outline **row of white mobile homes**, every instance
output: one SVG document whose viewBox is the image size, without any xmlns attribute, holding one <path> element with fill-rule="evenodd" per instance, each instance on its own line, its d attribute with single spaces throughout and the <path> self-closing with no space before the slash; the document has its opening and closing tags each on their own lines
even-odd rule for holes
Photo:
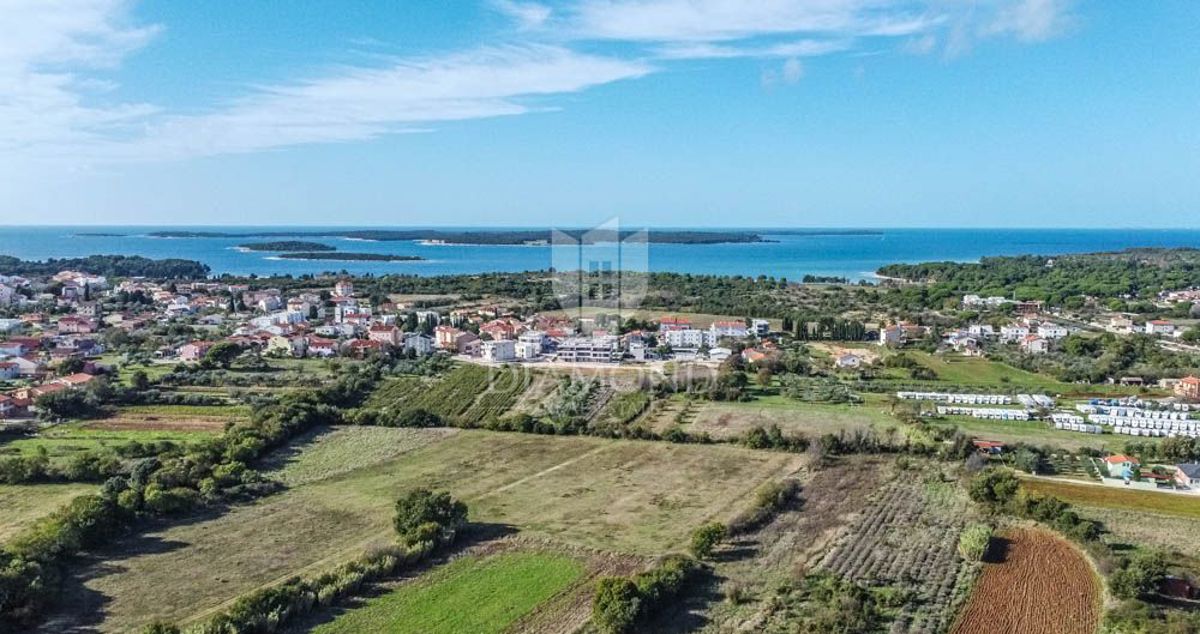
<svg viewBox="0 0 1200 634">
<path fill-rule="evenodd" d="M 1050 397 L 1039 394 L 1017 394 L 1017 400 L 1026 407 L 1035 408 L 1039 407 L 1048 408 L 1055 406 L 1055 401 Z"/>
<path fill-rule="evenodd" d="M 1085 433 L 1098 434 L 1103 433 L 1103 427 L 1099 425 L 1088 424 L 1084 423 L 1078 423 L 1058 422 L 1057 420 L 1054 424 L 1055 429 L 1067 431 L 1073 431 Z"/>
<path fill-rule="evenodd" d="M 1125 427 L 1137 429 L 1148 429 L 1170 431 L 1183 433 L 1188 432 L 1200 432 L 1200 421 L 1162 421 L 1143 418 L 1131 418 L 1097 414 L 1089 417 L 1091 422 L 1099 424 L 1107 424 L 1116 427 Z"/>
<path fill-rule="evenodd" d="M 1057 424 L 1061 423 L 1066 424 L 1082 424 L 1086 422 L 1084 417 L 1065 412 L 1054 412 L 1049 415 L 1050 420 Z"/>
<path fill-rule="evenodd" d="M 1114 433 L 1119 434 L 1135 436 L 1154 437 L 1175 437 L 1182 436 L 1194 438 L 1200 438 L 1200 431 L 1179 431 L 1159 429 L 1152 429 L 1121 426 L 1115 426 L 1113 429 Z"/>
<path fill-rule="evenodd" d="M 938 406 L 937 411 L 939 415 L 957 415 L 968 416 L 979 419 L 998 420 L 1030 420 L 1031 414 L 1025 410 L 989 408 L 954 407 L 942 406 Z"/>
<path fill-rule="evenodd" d="M 981 405 L 987 405 L 1008 404 L 1012 403 L 1012 398 L 1007 395 L 979 394 L 968 394 L 933 392 L 913 392 L 901 391 L 896 393 L 897 397 L 903 400 L 925 400 L 958 404 Z"/>
<path fill-rule="evenodd" d="M 1080 404 L 1075 407 L 1080 412 L 1091 415 L 1104 415 L 1122 418 L 1142 418 L 1151 420 L 1174 421 L 1187 421 L 1191 419 L 1187 412 L 1180 411 L 1149 410 L 1130 407 L 1114 407 Z"/>
</svg>

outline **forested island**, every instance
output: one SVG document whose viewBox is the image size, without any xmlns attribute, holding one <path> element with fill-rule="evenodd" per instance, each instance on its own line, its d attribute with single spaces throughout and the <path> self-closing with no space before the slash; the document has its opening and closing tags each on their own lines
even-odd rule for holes
<svg viewBox="0 0 1200 634">
<path fill-rule="evenodd" d="M 475 245 L 523 245 L 548 243 L 552 238 L 551 230 L 473 230 L 453 231 L 415 229 L 411 230 L 361 230 L 242 232 L 177 231 L 159 231 L 148 233 L 151 238 L 298 238 L 330 237 L 374 241 L 421 241 L 452 244 Z M 650 230 L 647 238 L 650 243 L 695 244 L 750 243 L 770 241 L 758 233 L 741 231 Z M 606 242 L 636 238 L 640 232 L 599 230 L 566 230 L 561 232 L 577 240 L 582 239 L 589 243 Z"/>
<path fill-rule="evenodd" d="M 202 279 L 208 276 L 210 269 L 207 265 L 196 261 L 170 258 L 157 260 L 138 256 L 108 255 L 94 255 L 82 258 L 49 259 L 42 261 L 28 261 L 10 256 L 0 255 L 0 274 L 23 276 L 49 276 L 65 270 L 76 270 L 109 277 L 147 277 L 161 279 Z"/>
<path fill-rule="evenodd" d="M 336 251 L 335 247 L 320 243 L 303 241 L 270 241 L 272 242 L 249 243 L 239 245 L 239 248 L 259 252 L 309 252 Z"/>
<path fill-rule="evenodd" d="M 887 265 L 877 271 L 883 277 L 927 284 L 932 290 L 1002 296 L 1022 300 L 1058 302 L 1073 296 L 1111 297 L 1142 296 L 1169 289 L 1186 288 L 1200 285 L 1200 250 L 1189 248 L 1139 248 L 1117 252 L 1045 256 L 1035 255 L 987 257 L 976 263 L 944 262 Z"/>
<path fill-rule="evenodd" d="M 280 253 L 277 257 L 282 259 L 305 260 L 359 261 L 393 262 L 412 261 L 421 261 L 426 258 L 414 255 L 403 255 L 325 251 L 320 252 L 294 252 Z"/>
</svg>

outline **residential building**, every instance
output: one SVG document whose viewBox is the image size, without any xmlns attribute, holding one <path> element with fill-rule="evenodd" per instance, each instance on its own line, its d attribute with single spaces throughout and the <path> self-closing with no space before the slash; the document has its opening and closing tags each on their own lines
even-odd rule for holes
<svg viewBox="0 0 1200 634">
<path fill-rule="evenodd" d="M 454 339 L 454 350 L 459 354 L 473 357 L 480 356 L 482 352 L 482 341 L 476 334 L 469 332 L 462 332 Z"/>
<path fill-rule="evenodd" d="M 368 333 L 368 340 L 375 341 L 390 346 L 396 346 L 401 344 L 401 332 L 397 326 L 376 324 L 370 327 Z"/>
<path fill-rule="evenodd" d="M 996 332 L 994 328 L 991 324 L 973 324 L 968 327 L 968 333 L 974 337 L 991 338 L 996 337 Z"/>
<path fill-rule="evenodd" d="M 1030 335 L 1030 330 L 1028 326 L 1023 324 L 1014 324 L 1002 326 L 1000 332 L 1000 338 L 1003 342 L 1010 343 L 1016 343 L 1020 342 Z"/>
<path fill-rule="evenodd" d="M 58 331 L 64 334 L 85 334 L 95 332 L 97 327 L 96 322 L 91 319 L 74 315 L 68 315 L 61 318 L 57 323 Z"/>
<path fill-rule="evenodd" d="M 182 362 L 192 362 L 201 360 L 212 346 L 213 342 L 199 341 L 194 341 L 180 347 L 178 351 L 178 355 Z"/>
<path fill-rule="evenodd" d="M 621 357 L 618 337 L 609 335 L 598 337 L 574 337 L 566 339 L 558 345 L 557 352 L 559 360 L 569 362 L 601 362 L 606 363 L 619 361 Z"/>
<path fill-rule="evenodd" d="M 1119 334 L 1131 334 L 1135 329 L 1135 325 L 1132 319 L 1126 316 L 1118 315 L 1111 317 L 1108 322 L 1104 327 L 1107 331 Z"/>
<path fill-rule="evenodd" d="M 1049 340 L 1035 335 L 1029 335 L 1021 340 L 1020 345 L 1023 351 L 1030 354 L 1043 354 L 1049 351 Z"/>
<path fill-rule="evenodd" d="M 432 354 L 434 346 L 433 338 L 421 333 L 412 332 L 403 334 L 403 346 L 406 351 L 411 351 L 416 354 L 421 356 Z"/>
<path fill-rule="evenodd" d="M 1117 478 L 1131 479 L 1136 475 L 1140 465 L 1139 461 L 1135 458 L 1121 454 L 1117 454 L 1106 457 L 1104 461 L 1109 476 Z"/>
<path fill-rule="evenodd" d="M 659 321 L 659 333 L 675 330 L 687 330 L 692 329 L 691 320 L 686 318 L 671 316 L 662 316 Z"/>
<path fill-rule="evenodd" d="M 1184 487 L 1200 491 L 1200 463 L 1189 463 L 1185 464 L 1180 464 L 1176 465 L 1175 480 L 1178 485 Z"/>
<path fill-rule="evenodd" d="M 1155 335 L 1170 335 L 1174 333 L 1176 328 L 1175 325 L 1168 321 L 1162 320 L 1151 320 L 1146 322 L 1145 329 L 1146 334 Z"/>
<path fill-rule="evenodd" d="M 723 338 L 743 339 L 747 337 L 749 331 L 745 323 L 741 321 L 715 321 L 710 327 L 710 341 L 714 344 L 718 341 Z"/>
<path fill-rule="evenodd" d="M 434 328 L 435 346 L 440 349 L 453 351 L 455 348 L 455 341 L 459 335 L 463 333 L 463 331 L 452 326 L 442 325 Z"/>
<path fill-rule="evenodd" d="M 706 345 L 713 343 L 711 339 L 711 331 L 706 331 L 689 328 L 683 329 L 673 329 L 660 331 L 660 339 L 672 348 L 679 349 L 697 349 Z"/>
<path fill-rule="evenodd" d="M 902 345 L 904 341 L 903 330 L 898 326 L 894 325 L 881 328 L 879 332 L 879 345 L 883 346 L 894 347 Z"/>
<path fill-rule="evenodd" d="M 1182 379 L 1175 385 L 1174 392 L 1177 396 L 1186 399 L 1196 401 L 1200 401 L 1200 378 L 1193 376 L 1189 376 Z"/>
<path fill-rule="evenodd" d="M 515 341 L 507 339 L 498 339 L 500 340 L 484 341 L 481 347 L 482 357 L 485 361 L 496 362 L 505 362 L 514 360 L 516 358 Z"/>
<path fill-rule="evenodd" d="M 752 330 L 756 336 L 761 337 L 767 336 L 770 332 L 770 321 L 763 319 L 753 319 L 751 325 Z"/>
<path fill-rule="evenodd" d="M 1043 322 L 1037 328 L 1037 335 L 1045 339 L 1052 340 L 1062 339 L 1069 335 L 1069 331 L 1066 327 L 1056 324 L 1048 322 Z"/>
<path fill-rule="evenodd" d="M 354 295 L 354 287 L 351 280 L 343 278 L 337 281 L 334 286 L 333 295 L 336 297 L 350 297 Z"/>
<path fill-rule="evenodd" d="M 15 362 L 4 360 L 6 361 L 0 361 L 0 380 L 16 380 L 21 374 L 21 370 L 19 365 Z"/>
<path fill-rule="evenodd" d="M 311 357 L 331 357 L 336 356 L 338 349 L 338 342 L 333 339 L 324 338 L 316 336 L 308 336 L 307 341 L 306 354 Z"/>
</svg>

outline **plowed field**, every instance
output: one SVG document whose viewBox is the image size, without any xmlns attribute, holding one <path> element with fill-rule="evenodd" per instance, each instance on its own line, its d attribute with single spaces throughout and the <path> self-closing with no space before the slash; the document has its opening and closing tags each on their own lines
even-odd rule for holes
<svg viewBox="0 0 1200 634">
<path fill-rule="evenodd" d="M 994 555 L 998 563 L 987 563 L 951 634 L 1092 634 L 1096 631 L 1101 615 L 1099 582 L 1090 565 L 1075 547 L 1063 539 L 1047 531 L 1032 529 L 1017 529 L 1004 534 L 994 546 Z"/>
</svg>

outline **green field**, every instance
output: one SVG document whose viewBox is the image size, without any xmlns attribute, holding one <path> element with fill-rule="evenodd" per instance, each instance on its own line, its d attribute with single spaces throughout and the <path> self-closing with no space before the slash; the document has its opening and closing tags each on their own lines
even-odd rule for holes
<svg viewBox="0 0 1200 634">
<path fill-rule="evenodd" d="M 972 436 L 982 439 L 1011 443 L 1023 442 L 1028 444 L 1053 446 L 1073 451 L 1083 448 L 1103 449 L 1120 451 L 1132 437 L 1109 434 L 1091 434 L 1054 429 L 1044 421 L 1014 421 L 986 420 L 963 416 L 948 416 L 943 419 L 931 419 L 930 424 L 945 426 L 953 426 Z"/>
<path fill-rule="evenodd" d="M 461 364 L 441 378 L 431 380 L 417 377 L 401 377 L 388 380 L 367 400 L 366 407 L 393 413 L 401 413 L 422 410 L 435 414 L 445 420 L 456 424 L 475 423 L 499 417 L 507 413 L 530 384 L 530 374 L 519 368 L 495 368 L 469 364 Z"/>
<path fill-rule="evenodd" d="M 399 634 L 499 634 L 539 605 L 570 586 L 584 575 L 585 565 L 564 555 L 528 552 L 511 552 L 485 557 L 463 557 L 387 594 L 367 600 L 363 606 L 343 613 L 333 621 L 313 628 L 314 634 L 346 634 L 364 632 Z"/>
<path fill-rule="evenodd" d="M 49 514 L 67 503 L 75 497 L 96 490 L 96 486 L 88 484 L 39 484 L 35 485 L 0 485 L 0 544 L 37 520 Z"/>
<path fill-rule="evenodd" d="M 210 435 L 212 430 L 185 431 L 148 429 L 142 430 L 93 428 L 88 425 L 97 424 L 76 422 L 59 425 L 39 431 L 36 435 L 17 438 L 0 445 L 0 455 L 31 455 L 37 452 L 39 447 L 44 447 L 52 460 L 67 459 L 81 452 L 107 448 L 111 449 L 135 441 L 141 442 L 170 441 L 181 443 L 192 442 Z"/>
<path fill-rule="evenodd" d="M 135 405 L 118 408 L 118 415 L 170 417 L 211 417 L 242 418 L 250 416 L 250 407 L 241 405 Z"/>
<path fill-rule="evenodd" d="M 468 504 L 472 522 L 507 526 L 534 537 L 551 538 L 560 543 L 639 555 L 653 555 L 685 548 L 691 529 L 709 520 L 728 521 L 748 504 L 756 487 L 796 472 L 807 462 L 803 456 L 726 447 L 487 432 L 353 427 L 315 434 L 278 458 L 279 468 L 271 474 L 292 485 L 285 491 L 214 517 L 164 526 L 106 551 L 105 559 L 82 573 L 85 595 L 103 598 L 103 607 L 80 613 L 78 619 L 96 618 L 96 609 L 102 613 L 99 631 L 127 631 L 155 619 L 188 621 L 200 618 L 246 592 L 296 575 L 321 572 L 370 548 L 393 540 L 392 516 L 395 499 L 406 489 L 421 487 L 448 491 Z M 83 606 L 84 595 L 62 603 Z"/>
<path fill-rule="evenodd" d="M 1069 392 L 1076 387 L 1056 380 L 1050 377 L 1015 368 L 1006 364 L 979 357 L 933 355 L 925 352 L 906 349 L 903 353 L 936 372 L 940 381 L 973 385 L 986 385 L 1000 387 L 1020 387 L 1043 390 L 1053 393 Z"/>
<path fill-rule="evenodd" d="M 891 428 L 900 436 L 909 431 L 886 411 L 886 407 L 876 403 L 858 405 L 807 403 L 776 395 L 769 395 L 746 402 L 719 402 L 695 401 L 684 429 L 693 433 L 707 433 L 715 439 L 738 438 L 753 428 L 778 425 L 784 433 L 800 433 L 812 438 L 828 433 L 857 430 L 873 429 L 882 433 Z"/>
<path fill-rule="evenodd" d="M 1070 503 L 1085 506 L 1157 513 L 1200 520 L 1200 496 L 1123 489 L 1110 486 L 1078 484 L 1042 479 L 1023 479 L 1022 486 L 1029 491 L 1045 495 L 1052 495 Z"/>
</svg>

